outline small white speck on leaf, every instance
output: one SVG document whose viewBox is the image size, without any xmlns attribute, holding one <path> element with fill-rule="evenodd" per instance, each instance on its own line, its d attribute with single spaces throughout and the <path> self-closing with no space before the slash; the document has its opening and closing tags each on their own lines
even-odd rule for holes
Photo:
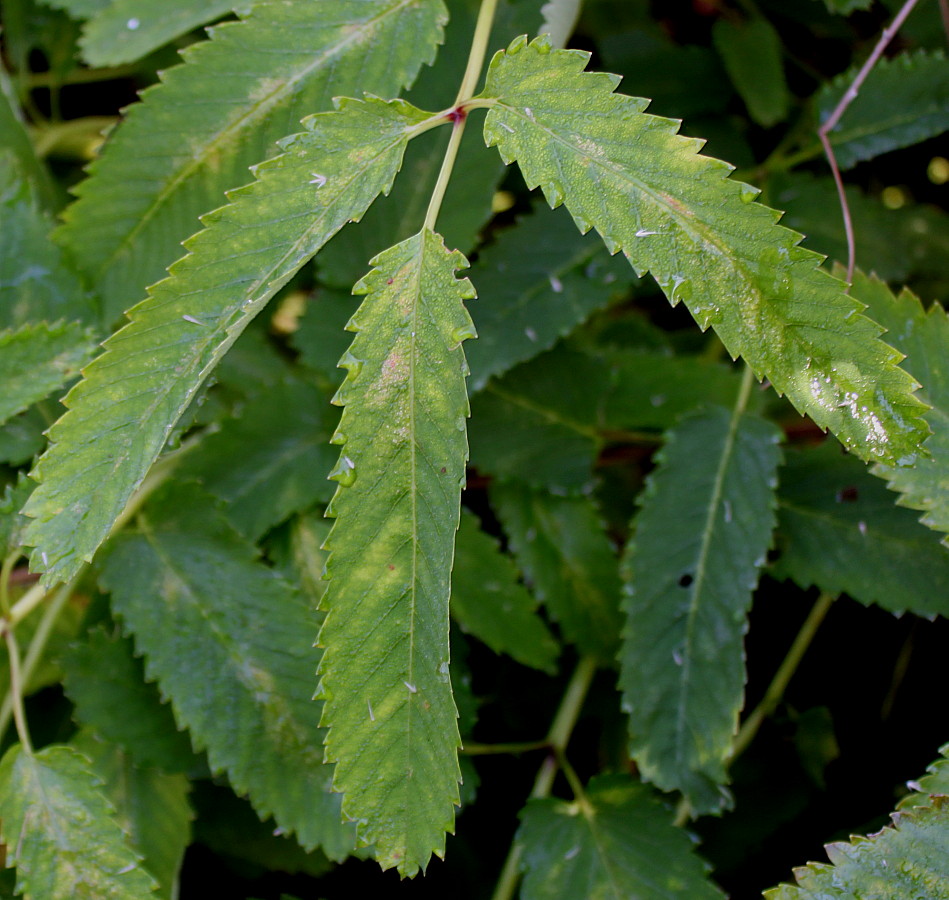
<svg viewBox="0 0 949 900">
<path fill-rule="evenodd" d="M 580 847 L 575 844 L 564 856 L 564 860 L 568 861 L 576 857 L 580 852 Z"/>
<path fill-rule="evenodd" d="M 183 320 L 193 324 L 200 325 L 204 324 L 199 320 L 189 315 L 183 315 L 182 318 Z"/>
<path fill-rule="evenodd" d="M 516 133 L 514 128 L 505 123 L 501 123 L 501 127 L 507 131 L 508 132 L 512 134 Z"/>
<path fill-rule="evenodd" d="M 44 550 L 42 553 L 41 551 L 41 557 L 44 567 L 48 567 L 48 558 L 47 554 Z"/>
<path fill-rule="evenodd" d="M 417 687 L 414 685 L 404 680 L 404 684 L 410 693 L 414 694 L 417 693 Z"/>
<path fill-rule="evenodd" d="M 327 180 L 326 176 L 316 173 L 311 173 L 312 177 L 308 184 L 315 184 L 317 188 L 321 188 L 325 185 Z"/>
<path fill-rule="evenodd" d="M 370 722 L 374 722 L 375 720 L 374 713 L 370 702 L 367 701 Z"/>
<path fill-rule="evenodd" d="M 127 865 L 115 873 L 118 875 L 126 874 L 135 870 L 137 866 L 134 862 Z"/>
<path fill-rule="evenodd" d="M 563 291 L 563 287 L 562 283 L 559 278 L 555 275 L 551 274 L 549 277 L 549 282 L 553 291 L 558 294 Z"/>
<path fill-rule="evenodd" d="M 660 232 L 643 229 L 641 229 L 636 232 L 635 237 L 642 237 L 654 235 L 658 234 Z"/>
<path fill-rule="evenodd" d="M 867 535 L 867 525 L 865 521 L 858 521 L 858 529 L 861 535 Z"/>
<path fill-rule="evenodd" d="M 525 334 L 531 342 L 537 342 L 537 334 L 532 328 L 528 327 L 525 330 Z"/>
<path fill-rule="evenodd" d="M 138 29 L 140 25 L 140 20 L 136 18 L 130 18 L 127 22 L 127 29 L 133 31 Z"/>
</svg>

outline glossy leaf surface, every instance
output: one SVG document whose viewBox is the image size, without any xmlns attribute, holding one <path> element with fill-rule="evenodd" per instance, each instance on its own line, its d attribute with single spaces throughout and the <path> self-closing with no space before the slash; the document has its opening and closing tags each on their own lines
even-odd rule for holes
<svg viewBox="0 0 949 900">
<path fill-rule="evenodd" d="M 728 180 L 729 165 L 697 154 L 701 142 L 676 135 L 677 123 L 643 113 L 648 101 L 613 93 L 617 78 L 583 71 L 589 56 L 579 52 L 551 50 L 541 39 L 530 44 L 520 39 L 493 59 L 484 96 L 496 99 L 486 118 L 485 135 L 507 161 L 517 160 L 529 187 L 541 186 L 552 207 L 565 203 L 582 232 L 596 227 L 611 251 L 623 251 L 639 274 L 649 270 L 673 304 L 683 301 L 703 330 L 713 326 L 732 356 L 742 355 L 759 378 L 765 377 L 820 426 L 831 429 L 847 447 L 865 458 L 882 458 L 902 464 L 911 462 L 926 430 L 921 403 L 912 396 L 915 384 L 897 365 L 899 354 L 878 339 L 879 328 L 859 313 L 860 307 L 843 292 L 844 285 L 819 269 L 820 256 L 799 247 L 800 236 L 775 224 L 779 214 L 755 202 L 756 189 Z"/>
</svg>

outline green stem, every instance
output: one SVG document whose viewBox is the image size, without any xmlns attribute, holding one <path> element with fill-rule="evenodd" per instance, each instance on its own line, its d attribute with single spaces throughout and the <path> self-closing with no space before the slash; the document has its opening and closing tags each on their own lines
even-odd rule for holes
<svg viewBox="0 0 949 900">
<path fill-rule="evenodd" d="M 14 604 L 7 615 L 5 624 L 11 629 L 15 627 L 33 612 L 45 599 L 47 592 L 45 587 L 40 583 L 36 583 Z"/>
<path fill-rule="evenodd" d="M 479 11 L 466 68 L 453 107 L 439 118 L 453 120 L 453 130 L 425 218 L 423 227 L 433 231 L 452 172 L 470 109 L 492 104 L 494 101 L 478 101 L 472 99 L 483 68 L 487 45 L 496 11 L 498 0 L 483 0 Z"/>
<path fill-rule="evenodd" d="M 33 750 L 26 719 L 23 703 L 23 689 L 24 685 L 21 671 L 19 651 L 15 637 L 12 630 L 9 626 L 3 626 L 3 633 L 8 653 L 10 673 L 10 696 L 13 714 L 19 739 L 26 753 L 32 756 Z"/>
<path fill-rule="evenodd" d="M 466 743 L 462 749 L 462 753 L 469 756 L 501 754 L 516 754 L 549 748 L 549 743 L 545 740 L 540 741 L 493 744 Z"/>
<path fill-rule="evenodd" d="M 20 556 L 19 551 L 15 551 L 3 560 L 2 566 L 0 566 L 0 615 L 7 618 L 10 612 L 9 589 L 9 580 L 13 567 Z"/>
<path fill-rule="evenodd" d="M 498 0 L 483 0 L 480 7 L 465 72 L 455 102 L 455 107 L 459 106 L 472 97 L 480 77 L 484 62 L 487 46 L 496 11 Z"/>
<path fill-rule="evenodd" d="M 34 634 L 22 664 L 21 677 L 25 689 L 42 657 L 56 621 L 73 590 L 76 582 L 71 582 L 58 590 L 54 599 L 46 610 Z M 11 678 L 11 687 L 0 708 L 0 739 L 4 735 L 9 724 L 11 714 L 14 709 L 14 695 Z"/>
<path fill-rule="evenodd" d="M 779 704 L 789 683 L 835 599 L 835 595 L 824 592 L 819 596 L 767 690 L 762 700 L 743 723 L 735 740 L 732 751 L 732 761 L 745 751 L 755 736 L 764 720 L 773 713 Z"/>
<path fill-rule="evenodd" d="M 551 748 L 551 752 L 545 759 L 538 772 L 530 796 L 531 800 L 549 796 L 561 760 L 565 762 L 565 750 L 596 671 L 596 659 L 590 655 L 580 660 L 564 695 L 547 737 L 547 743 Z M 511 900 L 514 896 L 520 877 L 521 846 L 513 843 L 501 872 L 492 900 Z M 575 780 L 579 788 L 578 799 L 585 802 L 582 786 L 571 767 L 573 778 L 567 777 L 576 794 Z"/>
</svg>

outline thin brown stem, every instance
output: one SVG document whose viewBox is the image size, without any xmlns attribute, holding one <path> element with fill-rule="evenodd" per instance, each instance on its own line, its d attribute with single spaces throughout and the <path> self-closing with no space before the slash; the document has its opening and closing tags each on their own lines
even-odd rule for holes
<svg viewBox="0 0 949 900">
<path fill-rule="evenodd" d="M 862 85 L 889 44 L 919 0 L 907 0 L 891 23 L 884 31 L 870 55 L 837 105 L 817 132 L 829 163 L 837 189 L 843 217 L 848 250 L 847 279 L 848 284 L 852 281 L 855 265 L 855 241 L 851 217 L 838 164 L 828 134 L 836 127 L 844 113 L 857 96 Z"/>
</svg>

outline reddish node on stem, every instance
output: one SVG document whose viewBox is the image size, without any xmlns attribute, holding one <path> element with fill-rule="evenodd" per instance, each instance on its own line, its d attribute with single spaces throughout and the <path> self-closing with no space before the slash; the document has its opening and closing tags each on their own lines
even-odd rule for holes
<svg viewBox="0 0 949 900">
<path fill-rule="evenodd" d="M 447 113 L 446 116 L 452 123 L 456 125 L 464 120 L 467 116 L 467 112 L 463 107 L 459 106 Z"/>
</svg>

